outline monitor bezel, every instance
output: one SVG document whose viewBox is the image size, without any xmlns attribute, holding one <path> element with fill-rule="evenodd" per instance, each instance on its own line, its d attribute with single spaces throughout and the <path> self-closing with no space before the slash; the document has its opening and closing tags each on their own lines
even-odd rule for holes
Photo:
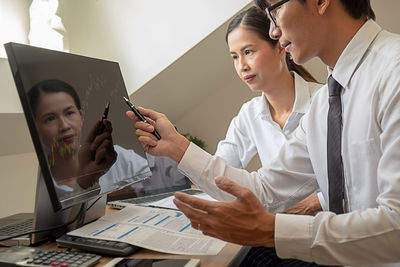
<svg viewBox="0 0 400 267">
<path fill-rule="evenodd" d="M 4 45 L 10 67 L 19 97 L 24 113 L 25 118 L 29 129 L 32 140 L 36 153 L 41 171 L 45 182 L 54 211 L 58 211 L 63 208 L 60 201 L 59 201 L 49 168 L 42 168 L 42 166 L 46 166 L 48 164 L 41 143 L 36 127 L 34 119 L 32 115 L 33 114 L 28 101 L 26 93 L 19 71 L 16 56 L 15 57 L 13 46 L 26 46 L 21 44 L 11 42 Z"/>
</svg>

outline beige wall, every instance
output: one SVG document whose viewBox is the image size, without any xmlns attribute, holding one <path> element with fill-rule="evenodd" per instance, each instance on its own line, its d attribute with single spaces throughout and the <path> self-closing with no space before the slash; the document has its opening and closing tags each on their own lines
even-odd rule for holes
<svg viewBox="0 0 400 267">
<path fill-rule="evenodd" d="M 36 182 L 38 167 L 37 159 L 35 153 L 26 153 L 22 154 L 4 156 L 0 157 L 0 177 L 1 181 L 0 192 L 1 199 L 0 212 L 0 217 L 2 217 L 20 212 L 33 212 L 34 206 L 36 186 Z"/>
</svg>

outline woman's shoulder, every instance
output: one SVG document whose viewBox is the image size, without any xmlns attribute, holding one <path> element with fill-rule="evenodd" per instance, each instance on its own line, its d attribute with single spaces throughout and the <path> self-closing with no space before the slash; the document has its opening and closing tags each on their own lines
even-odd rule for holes
<svg viewBox="0 0 400 267">
<path fill-rule="evenodd" d="M 265 109 L 265 99 L 264 95 L 259 95 L 261 96 L 254 97 L 243 104 L 242 105 L 238 114 L 236 115 L 240 117 L 244 116 L 248 117 L 249 116 L 253 117 L 258 115 L 257 114 L 263 113 Z"/>
<path fill-rule="evenodd" d="M 254 97 L 243 104 L 242 104 L 241 108 L 241 112 L 243 109 L 243 111 L 258 110 L 256 111 L 260 110 L 260 106 L 262 107 L 264 104 L 265 103 L 264 98 L 265 98 L 264 95 L 262 95 Z"/>
<path fill-rule="evenodd" d="M 307 82 L 308 86 L 308 89 L 310 93 L 311 98 L 313 98 L 315 95 L 319 90 L 321 88 L 325 85 L 324 84 L 313 82 Z"/>
</svg>

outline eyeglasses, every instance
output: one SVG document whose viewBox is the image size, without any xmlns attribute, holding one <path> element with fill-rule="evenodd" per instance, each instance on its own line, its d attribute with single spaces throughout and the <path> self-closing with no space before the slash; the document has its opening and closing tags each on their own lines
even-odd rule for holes
<svg viewBox="0 0 400 267">
<path fill-rule="evenodd" d="M 266 8 L 265 11 L 267 15 L 267 16 L 271 22 L 273 22 L 275 27 L 278 27 L 276 18 L 276 14 L 277 8 L 289 1 L 291 0 L 282 0 L 278 2 L 269 7 Z"/>
</svg>

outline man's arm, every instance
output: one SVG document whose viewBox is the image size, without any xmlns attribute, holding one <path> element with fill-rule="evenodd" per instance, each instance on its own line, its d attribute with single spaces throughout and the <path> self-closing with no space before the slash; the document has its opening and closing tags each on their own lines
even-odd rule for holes
<svg viewBox="0 0 400 267">
<path fill-rule="evenodd" d="M 282 212 L 312 193 L 318 188 L 314 178 L 313 169 L 309 160 L 307 150 L 304 143 L 294 140 L 289 143 L 290 148 L 279 156 L 287 159 L 286 164 L 282 164 L 277 160 L 273 167 L 250 173 L 245 170 L 231 167 L 221 158 L 213 156 L 190 142 L 176 131 L 174 126 L 169 121 L 165 115 L 148 109 L 139 108 L 139 111 L 146 116 L 152 125 L 147 124 L 138 120 L 132 112 L 126 113 L 129 117 L 136 120 L 135 126 L 137 135 L 145 150 L 153 155 L 169 157 L 179 163 L 178 167 L 180 171 L 203 190 L 211 196 L 219 200 L 226 200 L 231 201 L 235 198 L 217 188 L 214 181 L 215 177 L 222 176 L 227 177 L 236 183 L 250 189 L 270 212 Z M 162 137 L 159 141 L 151 134 L 155 127 Z M 299 137 L 305 136 L 302 132 Z"/>
</svg>

